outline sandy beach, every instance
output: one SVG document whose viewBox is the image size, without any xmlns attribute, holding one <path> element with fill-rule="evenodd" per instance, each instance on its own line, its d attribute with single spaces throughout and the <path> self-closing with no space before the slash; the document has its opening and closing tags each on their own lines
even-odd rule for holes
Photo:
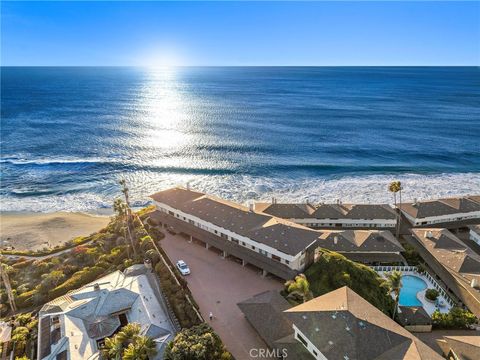
<svg viewBox="0 0 480 360">
<path fill-rule="evenodd" d="M 57 212 L 55 213 L 0 213 L 0 247 L 4 248 L 8 246 L 12 246 L 18 250 L 37 250 L 46 247 L 54 247 L 74 238 L 78 236 L 88 235 L 99 230 L 108 224 L 109 220 L 109 216 L 95 216 L 82 213 L 78 213 Z"/>
</svg>

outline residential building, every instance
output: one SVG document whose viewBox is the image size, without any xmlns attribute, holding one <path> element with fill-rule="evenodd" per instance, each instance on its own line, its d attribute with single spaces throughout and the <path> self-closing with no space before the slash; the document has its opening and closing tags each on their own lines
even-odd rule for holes
<svg viewBox="0 0 480 360">
<path fill-rule="evenodd" d="M 334 251 L 338 251 L 351 258 L 356 257 L 357 262 L 364 260 L 368 263 L 402 262 L 403 257 L 398 253 L 404 249 L 388 232 L 369 231 L 359 232 L 325 232 L 312 229 L 278 217 L 253 210 L 253 206 L 247 207 L 209 195 L 180 187 L 176 187 L 151 195 L 158 211 L 151 216 L 159 222 L 184 234 L 192 240 L 203 243 L 206 247 L 218 249 L 225 257 L 230 256 L 239 260 L 243 265 L 250 264 L 262 270 L 264 274 L 271 273 L 283 279 L 290 279 L 314 262 L 315 250 L 320 246 Z"/>
<path fill-rule="evenodd" d="M 480 225 L 474 225 L 469 227 L 470 230 L 469 235 L 470 240 L 471 240 L 475 242 L 479 245 L 480 245 Z"/>
<path fill-rule="evenodd" d="M 446 286 L 447 290 L 455 294 L 469 309 L 473 313 L 480 318 L 480 256 L 448 230 L 440 228 L 412 229 L 416 247 L 419 253 L 425 261 L 439 277 Z"/>
<path fill-rule="evenodd" d="M 447 360 L 475 360 L 480 358 L 480 336 L 476 335 L 469 336 L 445 336 L 441 339 L 437 340 L 437 342 Z"/>
<path fill-rule="evenodd" d="M 105 338 L 112 336 L 128 323 L 138 323 L 141 327 L 141 334 L 146 335 L 154 339 L 158 352 L 155 359 L 162 359 L 163 350 L 166 343 L 173 339 L 175 328 L 169 317 L 161 296 L 159 288 L 153 275 L 145 265 L 134 265 L 123 272 L 116 271 L 78 289 L 45 304 L 39 312 L 38 347 L 38 360 L 64 360 L 98 359 L 100 350 Z"/>
<path fill-rule="evenodd" d="M 326 229 L 330 228 L 361 229 L 394 229 L 396 225 L 396 214 L 394 209 L 388 204 L 344 204 L 340 203 L 334 204 L 318 204 L 278 203 L 274 198 L 271 203 L 255 203 L 255 210 L 278 217 L 283 218 L 308 227 Z"/>
<path fill-rule="evenodd" d="M 424 306 L 399 306 L 398 309 L 397 318 L 400 324 L 407 330 L 411 332 L 431 332 L 432 328 L 432 319 L 423 307 Z"/>
<path fill-rule="evenodd" d="M 394 264 L 401 264 L 406 265 L 406 261 L 400 253 L 405 250 L 389 230 L 327 230 L 322 232 L 318 245 L 321 247 L 340 253 L 351 260 L 371 265 Z"/>
<path fill-rule="evenodd" d="M 424 226 L 431 227 L 432 225 L 438 227 L 460 227 L 480 221 L 480 196 L 467 196 L 469 197 L 450 198 L 422 201 L 415 201 L 411 203 L 402 203 L 399 207 L 410 223 L 415 227 Z"/>
<path fill-rule="evenodd" d="M 407 359 L 412 360 L 421 359 L 436 360 L 442 357 L 421 341 L 348 287 L 343 287 L 293 307 L 278 292 L 272 291 L 259 294 L 238 304 L 247 319 L 272 350 L 288 359 L 309 360 L 338 360 L 353 359 L 362 360 L 385 359 Z"/>
</svg>

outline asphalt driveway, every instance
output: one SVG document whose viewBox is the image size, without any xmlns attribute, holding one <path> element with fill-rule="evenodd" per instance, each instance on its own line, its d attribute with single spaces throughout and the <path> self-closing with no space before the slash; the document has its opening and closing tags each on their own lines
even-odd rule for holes
<svg viewBox="0 0 480 360">
<path fill-rule="evenodd" d="M 189 242 L 183 237 L 166 233 L 166 237 L 161 241 L 161 245 L 173 263 L 180 259 L 186 261 L 191 270 L 191 274 L 186 277 L 190 289 L 200 308 L 201 313 L 219 335 L 228 349 L 237 360 L 250 359 L 249 352 L 251 348 L 267 348 L 265 344 L 247 321 L 236 304 L 258 293 L 268 290 L 281 289 L 283 285 L 279 280 L 261 276 L 258 272 L 242 265 L 232 260 L 222 258 L 221 255 L 198 244 Z M 213 321 L 208 320 L 210 311 L 214 316 Z"/>
</svg>

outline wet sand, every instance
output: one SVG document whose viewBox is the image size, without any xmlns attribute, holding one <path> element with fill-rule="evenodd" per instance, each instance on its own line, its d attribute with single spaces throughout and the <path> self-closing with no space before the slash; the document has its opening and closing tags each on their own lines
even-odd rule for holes
<svg viewBox="0 0 480 360">
<path fill-rule="evenodd" d="M 54 247 L 79 236 L 86 236 L 99 230 L 107 225 L 110 218 L 107 216 L 95 216 L 82 213 L 76 213 L 58 212 L 56 213 L 0 213 L 0 248 L 4 248 L 8 246 L 12 246 L 17 250 L 36 250 L 48 247 Z"/>
</svg>

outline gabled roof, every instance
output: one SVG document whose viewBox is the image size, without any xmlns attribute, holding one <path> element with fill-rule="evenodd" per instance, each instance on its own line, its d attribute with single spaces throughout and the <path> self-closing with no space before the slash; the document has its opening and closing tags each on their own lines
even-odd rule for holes
<svg viewBox="0 0 480 360">
<path fill-rule="evenodd" d="M 413 229 L 412 232 L 420 243 L 434 256 L 436 260 L 449 270 L 459 274 L 465 275 L 469 278 L 473 275 L 480 275 L 480 255 L 477 254 L 447 229 L 425 229 Z"/>
<path fill-rule="evenodd" d="M 321 233 L 286 220 L 259 212 L 251 211 L 246 207 L 235 203 L 179 187 L 176 187 L 151 195 L 152 199 L 194 216 L 205 221 L 271 247 L 287 254 L 294 256 L 307 248 L 317 240 Z"/>
<path fill-rule="evenodd" d="M 357 359 L 441 359 L 441 357 L 418 339 L 348 287 L 343 287 L 285 311 L 286 315 L 292 322 L 329 360 Z"/>
<path fill-rule="evenodd" d="M 291 334 L 293 330 L 291 322 L 281 313 L 292 306 L 280 295 L 278 291 L 266 291 L 237 304 L 240 309 L 244 314 L 249 322 L 256 330 L 271 348 L 275 347 L 275 341 Z"/>
<path fill-rule="evenodd" d="M 431 217 L 461 213 L 467 213 L 480 211 L 480 203 L 475 199 L 480 197 L 480 196 L 473 196 L 471 197 L 447 198 L 443 199 L 423 201 L 419 201 L 414 203 L 401 203 L 401 209 L 402 211 L 414 218 L 422 218 Z"/>
<path fill-rule="evenodd" d="M 264 213 L 287 219 L 306 219 L 310 218 L 315 219 L 389 219 L 395 220 L 396 216 L 394 209 L 387 204 L 319 204 L 315 205 L 311 204 L 285 203 L 280 204 L 278 203 L 269 204 L 263 203 L 257 203 L 254 208 Z"/>
<path fill-rule="evenodd" d="M 399 306 L 398 316 L 397 317 L 399 321 L 402 326 L 411 325 L 432 325 L 432 320 L 431 318 L 422 306 Z"/>
<path fill-rule="evenodd" d="M 373 251 L 382 252 L 401 252 L 405 250 L 395 238 L 390 231 L 382 230 L 333 230 L 331 231 L 323 231 L 318 245 L 329 250 L 341 252 L 355 251 L 360 252 L 369 252 Z"/>
<path fill-rule="evenodd" d="M 480 350 L 480 336 L 476 335 L 469 336 L 444 336 L 442 339 L 436 341 L 446 356 L 452 350 L 460 360 L 475 360 L 479 358 Z"/>
<path fill-rule="evenodd" d="M 261 212 L 287 219 L 304 218 L 309 216 L 316 210 L 313 206 L 309 204 L 294 204 L 262 203 L 255 203 L 255 210 Z"/>
</svg>

